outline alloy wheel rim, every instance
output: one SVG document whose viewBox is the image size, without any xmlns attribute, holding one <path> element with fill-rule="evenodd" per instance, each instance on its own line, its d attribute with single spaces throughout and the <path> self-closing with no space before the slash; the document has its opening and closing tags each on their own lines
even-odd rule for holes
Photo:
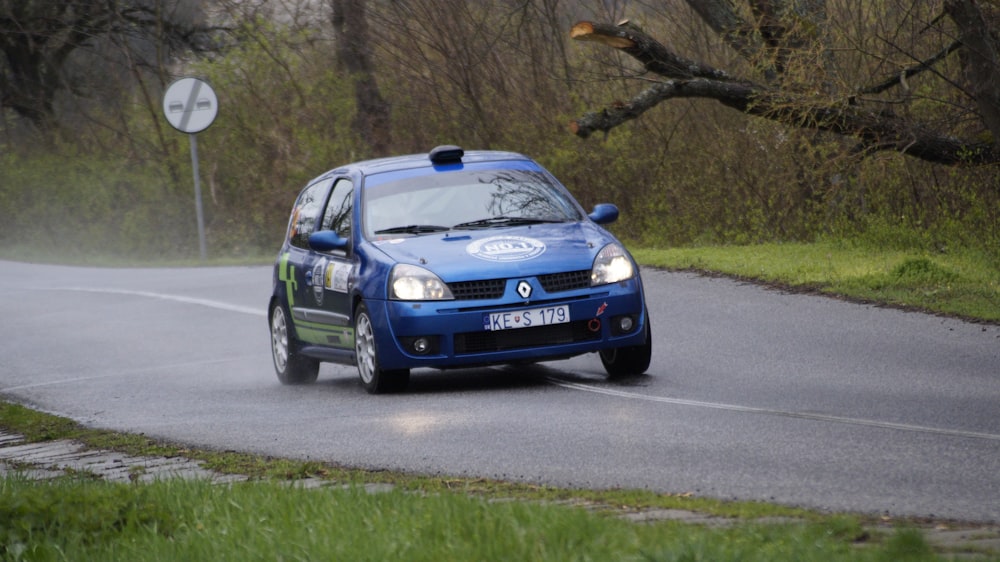
<svg viewBox="0 0 1000 562">
<path fill-rule="evenodd" d="M 358 318 L 356 329 L 356 348 L 359 371 L 362 381 L 366 384 L 370 384 L 374 377 L 375 365 L 375 361 L 374 338 L 370 321 L 367 314 L 361 314 Z"/>
<path fill-rule="evenodd" d="M 287 326 L 283 312 L 280 307 L 276 307 L 273 314 L 271 327 L 272 345 L 272 353 L 275 365 L 279 371 L 284 371 L 287 364 L 288 354 L 288 345 Z"/>
</svg>

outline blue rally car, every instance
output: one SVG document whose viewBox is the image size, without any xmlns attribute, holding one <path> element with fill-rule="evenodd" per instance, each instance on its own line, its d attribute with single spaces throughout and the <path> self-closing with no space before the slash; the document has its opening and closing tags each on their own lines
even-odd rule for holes
<svg viewBox="0 0 1000 562">
<path fill-rule="evenodd" d="M 513 152 L 465 151 L 455 146 L 439 146 L 427 154 L 376 159 L 335 168 L 310 182 L 297 198 L 274 270 L 274 287 L 268 313 L 274 366 L 280 381 L 286 384 L 312 383 L 317 378 L 320 361 L 356 365 L 364 388 L 371 393 L 398 391 L 407 386 L 411 369 L 425 367 L 441 369 L 498 364 L 532 363 L 597 352 L 609 377 L 645 373 L 651 358 L 651 334 L 638 267 L 621 243 L 600 226 L 617 220 L 617 207 L 601 203 L 588 215 L 558 181 L 534 160 Z"/>
</svg>

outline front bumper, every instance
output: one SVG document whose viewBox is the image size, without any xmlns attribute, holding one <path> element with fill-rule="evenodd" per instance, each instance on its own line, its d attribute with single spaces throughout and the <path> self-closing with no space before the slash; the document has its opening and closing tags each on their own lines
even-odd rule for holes
<svg viewBox="0 0 1000 562">
<path fill-rule="evenodd" d="M 516 280 L 508 280 L 503 296 L 497 299 L 420 302 L 398 301 L 367 301 L 374 325 L 380 366 L 385 369 L 396 369 L 426 367 L 445 368 L 566 358 L 603 349 L 639 345 L 645 342 L 646 315 L 641 280 L 637 277 L 623 282 L 597 287 L 552 293 L 537 289 L 533 298 L 527 302 L 516 293 Z M 484 320 L 493 313 L 562 306 L 568 306 L 569 322 L 549 325 L 501 330 L 486 330 Z M 422 353 L 415 349 L 424 346 Z"/>
</svg>

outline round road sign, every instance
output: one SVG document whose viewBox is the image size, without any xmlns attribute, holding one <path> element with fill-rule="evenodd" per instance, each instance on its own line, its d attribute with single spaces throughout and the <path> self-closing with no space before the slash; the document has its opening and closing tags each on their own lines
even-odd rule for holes
<svg viewBox="0 0 1000 562">
<path fill-rule="evenodd" d="M 212 124 L 218 112 L 218 99 L 213 89 L 205 82 L 196 78 L 186 77 L 177 80 L 170 85 L 164 94 L 163 103 L 163 111 L 169 123 L 178 130 L 185 133 L 197 133 L 206 129 Z"/>
</svg>

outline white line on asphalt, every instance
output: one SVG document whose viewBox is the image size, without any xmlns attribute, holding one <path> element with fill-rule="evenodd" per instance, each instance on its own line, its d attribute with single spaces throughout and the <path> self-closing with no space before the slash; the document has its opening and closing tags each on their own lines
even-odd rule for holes
<svg viewBox="0 0 1000 562">
<path fill-rule="evenodd" d="M 683 399 L 645 395 L 562 380 L 554 377 L 546 377 L 549 382 L 555 385 L 570 389 L 624 398 L 648 401 L 749 413 L 773 415 L 794 418 L 899 430 L 905 431 L 1000 441 L 1000 435 L 987 433 L 936 428 L 906 424 L 820 414 L 793 412 L 786 411 Z"/>
<path fill-rule="evenodd" d="M 211 359 L 152 366 L 136 369 L 132 369 L 97 375 L 82 377 L 78 377 L 41 382 L 34 383 L 9 387 L 0 388 L 0 392 L 4 392 L 23 389 L 47 386 L 116 377 L 138 375 L 156 372 L 167 369 L 182 368 L 200 365 L 224 363 L 243 359 L 243 357 L 231 357 L 227 358 Z"/>
<path fill-rule="evenodd" d="M 266 312 L 261 309 L 232 304 L 206 299 L 151 292 L 119 289 L 86 288 L 76 287 L 64 287 L 51 290 L 71 291 L 138 296 L 196 305 L 234 312 L 266 317 Z"/>
</svg>

